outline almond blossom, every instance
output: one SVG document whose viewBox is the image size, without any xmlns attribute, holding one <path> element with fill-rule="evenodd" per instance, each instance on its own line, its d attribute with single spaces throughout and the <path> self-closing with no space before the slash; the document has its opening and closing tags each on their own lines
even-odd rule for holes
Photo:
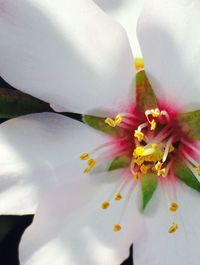
<svg viewBox="0 0 200 265">
<path fill-rule="evenodd" d="M 17 0 L 15 8 L 11 8 L 12 1 L 1 5 L 2 18 L 0 20 L 0 27 L 4 26 L 3 36 L 16 41 L 19 46 L 13 51 L 3 43 L 0 48 L 4 60 L 0 67 L 3 76 L 19 89 L 25 90 L 30 89 L 30 93 L 51 103 L 58 109 L 62 108 L 83 113 L 83 124 L 58 115 L 50 114 L 31 115 L 12 120 L 6 129 L 21 123 L 20 132 L 29 125 L 29 140 L 33 135 L 38 147 L 43 145 L 41 135 L 37 135 L 37 125 L 48 133 L 42 155 L 35 149 L 41 163 L 42 156 L 52 170 L 44 171 L 53 175 L 49 186 L 45 182 L 44 195 L 33 223 L 24 234 L 20 247 L 20 264 L 56 264 L 60 265 L 69 264 L 119 264 L 127 257 L 129 244 L 134 243 L 134 264 L 139 265 L 192 264 L 197 265 L 199 261 L 198 243 L 199 239 L 199 193 L 200 189 L 199 176 L 200 169 L 199 148 L 200 131 L 198 125 L 200 117 L 198 107 L 199 86 L 198 65 L 198 33 L 195 27 L 199 19 L 197 1 L 178 0 L 171 2 L 154 0 L 146 3 L 138 23 L 138 35 L 145 63 L 145 74 L 141 60 L 135 60 L 137 72 L 133 68 L 133 57 L 124 30 L 115 22 L 103 13 L 93 2 L 76 0 L 72 3 L 68 1 L 60 1 L 60 6 L 54 10 L 55 4 L 46 0 L 41 4 L 37 1 L 28 1 L 22 5 Z M 46 31 L 47 37 L 38 44 L 38 31 L 28 35 L 31 24 L 22 25 L 29 11 L 32 18 L 31 22 L 39 25 L 39 33 Z M 56 30 L 47 30 L 52 20 L 56 21 Z M 49 15 L 47 21 L 43 21 L 42 12 Z M 25 41 L 27 50 L 18 49 Z M 65 7 L 70 11 L 69 17 L 65 17 Z M 66 49 L 67 39 L 73 44 Z M 33 144 L 27 142 L 26 147 L 33 148 Z M 52 51 L 56 46 L 57 58 Z M 86 27 L 92 30 L 86 34 Z M 34 54 L 32 43 L 36 45 Z M 76 54 L 72 51 L 76 46 Z"/>
</svg>

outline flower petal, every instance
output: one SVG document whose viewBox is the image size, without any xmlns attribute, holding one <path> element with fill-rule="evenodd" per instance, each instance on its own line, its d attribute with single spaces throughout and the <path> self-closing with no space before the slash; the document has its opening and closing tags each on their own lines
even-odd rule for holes
<svg viewBox="0 0 200 265">
<path fill-rule="evenodd" d="M 131 46 L 134 56 L 139 56 L 142 54 L 141 53 L 138 41 L 136 34 L 136 24 L 144 3 L 144 0 L 94 0 L 103 10 L 117 21 L 126 29 Z"/>
<path fill-rule="evenodd" d="M 129 94 L 132 84 L 134 73 L 133 60 L 129 43 L 125 32 L 122 27 L 106 15 L 93 1 L 87 0 L 59 0 L 55 3 L 50 0 L 40 1 L 41 0 L 17 1 L 8 0 L 6 1 L 0 0 L 0 32 L 1 36 L 0 51 L 1 62 L 0 63 L 0 72 L 3 78 L 18 89 L 33 95 L 50 103 L 60 109 L 65 109 L 72 112 L 89 113 L 101 115 L 101 111 L 111 111 L 114 106 L 118 106 L 127 103 Z"/>
<path fill-rule="evenodd" d="M 200 22 L 199 9 L 199 1 L 178 0 L 172 1 L 165 0 L 161 1 L 157 0 L 152 1 L 147 1 L 144 9 L 139 19 L 138 28 L 138 36 L 145 62 L 145 67 L 149 75 L 150 80 L 153 86 L 157 89 L 157 93 L 162 97 L 162 100 L 169 100 L 173 107 L 173 104 L 182 106 L 194 109 L 200 106 L 199 98 L 200 96 L 200 75 L 197 73 L 200 66 L 199 56 L 200 52 L 200 34 L 197 26 Z"/>
<path fill-rule="evenodd" d="M 134 245 L 134 265 L 166 265 L 187 264 L 198 265 L 200 257 L 199 249 L 200 227 L 199 225 L 200 211 L 199 205 L 200 197 L 198 193 L 181 184 L 177 192 L 178 202 L 180 207 L 174 215 L 174 213 L 170 214 L 168 211 L 168 205 L 163 193 L 164 192 L 160 192 L 159 197 L 152 198 L 152 203 L 157 204 L 157 209 L 153 213 L 149 213 L 144 217 L 142 234 L 138 238 Z M 172 221 L 177 222 L 179 226 L 178 230 L 173 234 L 167 233 Z"/>
<path fill-rule="evenodd" d="M 81 170 L 81 165 L 79 159 L 79 153 L 96 147 L 98 140 L 102 142 L 105 136 L 100 134 L 81 123 L 60 115 L 44 113 L 45 114 L 35 114 L 20 117 L 1 124 L 0 129 L 0 148 L 1 152 L 0 163 L 0 213 L 18 214 L 33 213 L 38 203 L 40 196 L 43 192 L 47 184 L 57 181 L 54 174 L 55 169 L 65 167 L 66 171 L 68 166 L 74 161 L 73 168 L 80 164 L 79 170 Z M 77 139 L 81 140 L 77 146 Z"/>
<path fill-rule="evenodd" d="M 132 197 L 123 217 L 122 225 L 123 227 L 121 231 L 117 233 L 112 232 L 114 224 L 118 221 L 123 210 L 123 200 L 119 202 L 114 202 L 108 210 L 101 210 L 101 204 L 111 193 L 117 182 L 103 183 L 97 181 L 95 185 L 95 179 L 96 175 L 91 175 L 88 177 L 84 177 L 75 182 L 70 185 L 63 182 L 60 186 L 54 187 L 53 191 L 50 191 L 46 197 L 42 202 L 32 225 L 28 228 L 23 237 L 20 247 L 20 260 L 22 265 L 31 265 L 36 264 L 40 265 L 47 264 L 52 264 L 62 265 L 67 264 L 76 265 L 80 264 L 85 265 L 112 265 L 120 264 L 128 255 L 128 250 L 134 236 L 137 232 L 137 219 L 133 217 L 136 215 L 134 198 Z M 121 171 L 113 173 L 109 173 L 116 181 L 121 175 Z M 108 173 L 104 173 L 99 177 L 108 178 Z M 122 191 L 126 194 L 130 184 Z M 132 224 L 136 222 L 136 226 Z"/>
</svg>

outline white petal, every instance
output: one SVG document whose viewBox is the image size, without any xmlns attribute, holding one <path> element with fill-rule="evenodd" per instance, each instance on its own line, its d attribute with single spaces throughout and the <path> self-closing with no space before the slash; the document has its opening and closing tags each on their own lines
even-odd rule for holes
<svg viewBox="0 0 200 265">
<path fill-rule="evenodd" d="M 127 33 L 134 56 L 135 57 L 141 56 L 141 52 L 136 33 L 136 27 L 137 21 L 142 9 L 145 0 L 94 0 L 103 10 L 121 24 L 125 29 Z"/>
<path fill-rule="evenodd" d="M 4 213 L 15 214 L 33 213 L 35 210 L 41 195 L 44 191 L 45 187 L 53 181 L 58 181 L 54 174 L 55 169 L 60 168 L 67 170 L 68 165 L 74 161 L 74 167 L 76 167 L 75 163 L 80 164 L 79 170 L 81 170 L 81 164 L 79 158 L 80 153 L 92 149 L 98 145 L 98 141 L 105 139 L 105 135 L 100 135 L 85 125 L 81 123 L 60 115 L 59 114 L 35 114 L 17 118 L 1 124 L 0 129 L 0 148 L 1 152 L 0 163 L 0 214 Z M 81 140 L 77 145 L 77 139 Z"/>
<path fill-rule="evenodd" d="M 132 242 L 133 238 L 137 233 L 137 219 L 133 217 L 137 215 L 134 194 L 131 198 L 122 220 L 123 229 L 117 233 L 112 232 L 113 225 L 117 223 L 123 210 L 123 200 L 118 202 L 112 201 L 111 207 L 106 210 L 101 210 L 101 204 L 111 193 L 122 172 L 118 172 L 110 173 L 115 180 L 114 182 L 102 183 L 98 181 L 95 184 L 95 178 L 108 178 L 109 173 L 105 173 L 100 176 L 93 174 L 88 177 L 84 177 L 77 182 L 72 183 L 70 185 L 63 182 L 61 186 L 55 187 L 47 196 L 43 201 L 36 215 L 33 223 L 27 230 L 22 238 L 20 249 L 20 260 L 22 265 L 32 265 L 34 264 L 41 265 L 45 264 L 54 265 L 56 260 L 56 265 L 64 265 L 68 264 L 73 265 L 113 265 L 120 264 L 128 255 L 129 247 Z M 127 190 L 132 186 L 130 182 L 123 191 L 123 195 L 127 194 Z"/>
<path fill-rule="evenodd" d="M 137 265 L 175 265 L 179 264 L 184 265 L 198 265 L 200 257 L 199 247 L 200 233 L 199 218 L 200 220 L 200 207 L 199 209 L 200 196 L 198 193 L 187 187 L 183 184 L 178 191 L 178 202 L 180 207 L 176 214 L 170 214 L 167 207 L 169 206 L 163 196 L 163 192 L 160 191 L 159 198 L 155 196 L 153 203 L 157 203 L 157 208 L 154 212 L 146 214 L 143 224 L 143 233 L 139 236 L 138 240 L 134 242 L 134 264 Z M 172 221 L 178 222 L 179 228 L 174 234 L 168 234 L 168 229 Z"/>
<path fill-rule="evenodd" d="M 87 0 L 60 0 L 56 1 L 46 0 L 23 0 L 19 1 L 8 0 L 6 1 L 0 0 L 0 33 L 1 37 L 0 48 L 0 72 L 3 78 L 15 87 L 39 98 L 73 112 L 101 114 L 101 111 L 111 111 L 115 107 L 128 103 L 128 97 L 132 85 L 134 73 L 131 49 L 125 32 L 122 27 L 106 15 L 93 1 Z"/>
<path fill-rule="evenodd" d="M 200 22 L 199 9 L 199 0 L 179 0 L 171 1 L 165 0 L 161 1 L 157 0 L 152 1 L 146 1 L 145 7 L 139 20 L 138 29 L 138 36 L 145 62 L 145 67 L 149 75 L 150 80 L 163 100 L 171 101 L 172 105 L 175 104 L 181 107 L 195 108 L 200 107 L 199 99 L 200 95 L 200 77 L 199 73 L 200 63 L 199 59 L 200 51 L 200 33 L 197 26 Z"/>
</svg>

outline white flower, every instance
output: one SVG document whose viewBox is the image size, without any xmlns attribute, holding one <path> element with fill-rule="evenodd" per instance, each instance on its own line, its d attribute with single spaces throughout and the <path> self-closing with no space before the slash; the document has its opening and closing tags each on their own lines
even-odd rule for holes
<svg viewBox="0 0 200 265">
<path fill-rule="evenodd" d="M 9 121 L 1 131 L 8 144 L 2 150 L 7 156 L 3 164 L 19 161 L 13 156 L 17 151 L 17 159 L 21 160 L 30 171 L 32 177 L 32 167 L 37 168 L 38 178 L 41 174 L 39 164 L 46 174 L 52 172 L 54 186 L 47 190 L 33 222 L 23 237 L 20 249 L 21 264 L 32 265 L 54 264 L 59 265 L 73 264 L 102 265 L 119 264 L 128 254 L 128 246 L 134 241 L 134 264 L 162 265 L 187 264 L 198 265 L 200 256 L 198 249 L 199 235 L 199 196 L 181 184 L 177 192 L 180 206 L 179 223 L 182 229 L 171 236 L 166 231 L 169 221 L 163 194 L 156 193 L 151 204 L 153 211 L 147 209 L 146 214 L 139 214 L 136 200 L 137 190 L 132 195 L 123 214 L 123 203 L 104 212 L 97 206 L 109 195 L 116 185 L 116 179 L 120 179 L 122 172 L 92 174 L 87 176 L 82 174 L 82 166 L 77 157 L 86 150 L 94 149 L 100 143 L 104 143 L 105 136 L 92 130 L 84 125 L 58 115 L 48 114 L 23 117 Z M 73 111 L 102 115 L 116 114 L 123 109 L 124 104 L 132 100 L 129 94 L 134 74 L 132 67 L 133 58 L 123 29 L 104 14 L 93 2 L 74 0 L 73 2 L 61 0 L 59 6 L 52 1 L 15 1 L 8 0 L 7 2 L 1 1 L 0 32 L 3 40 L 0 45 L 1 62 L 0 67 L 3 77 L 15 86 L 47 101 Z M 138 23 L 138 34 L 149 78 L 160 96 L 167 101 L 185 108 L 196 108 L 200 92 L 199 86 L 198 63 L 199 49 L 198 30 L 195 26 L 199 24 L 198 1 L 177 0 L 172 2 L 154 0 L 147 3 Z M 123 228 L 119 233 L 111 232 L 113 224 L 119 219 L 122 212 Z M 130 188 L 127 184 L 122 191 L 126 194 Z M 48 170 L 42 164 L 43 159 L 46 163 Z M 17 131 L 21 141 L 16 135 Z M 14 157 L 12 162 L 10 155 Z"/>
</svg>

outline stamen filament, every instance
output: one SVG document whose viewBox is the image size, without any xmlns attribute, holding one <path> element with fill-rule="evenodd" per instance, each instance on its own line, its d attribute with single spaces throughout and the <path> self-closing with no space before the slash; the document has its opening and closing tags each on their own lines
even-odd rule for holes
<svg viewBox="0 0 200 265">
<path fill-rule="evenodd" d="M 190 148 L 194 151 L 199 155 L 200 155 L 200 150 L 198 149 L 194 146 L 185 140 L 183 139 L 181 139 L 181 142 L 188 146 Z"/>
<path fill-rule="evenodd" d="M 164 154 L 162 160 L 163 164 L 165 162 L 168 156 L 170 147 L 173 140 L 173 137 L 169 138 L 169 139 L 166 144 Z"/>
</svg>

